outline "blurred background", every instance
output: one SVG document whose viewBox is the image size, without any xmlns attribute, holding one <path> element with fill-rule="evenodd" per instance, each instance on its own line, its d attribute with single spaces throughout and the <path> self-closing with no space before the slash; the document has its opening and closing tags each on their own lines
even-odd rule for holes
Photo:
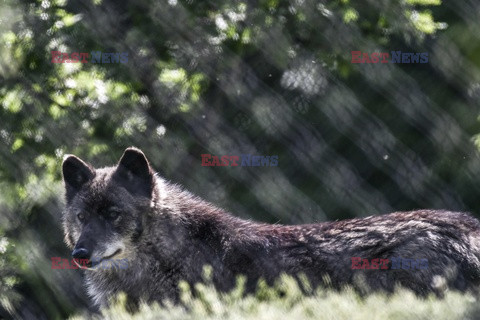
<svg viewBox="0 0 480 320">
<path fill-rule="evenodd" d="M 98 167 L 116 164 L 126 146 L 141 147 L 159 174 L 240 217 L 273 223 L 298 224 L 365 216 L 419 208 L 436 208 L 480 213 L 479 103 L 480 99 L 480 1 L 405 0 L 338 1 L 284 0 L 237 1 L 181 0 L 156 1 L 136 0 L 37 1 L 5 0 L 0 2 L 0 317 L 59 319 L 91 309 L 78 270 L 51 270 L 51 257 L 71 257 L 63 241 L 61 222 L 64 192 L 60 174 L 63 154 L 72 153 Z M 203 153 L 215 155 L 279 155 L 277 167 L 205 167 L 200 164 Z M 428 52 L 428 64 L 351 64 L 351 52 L 399 52 Z M 91 64 L 91 52 L 128 52 L 128 63 Z M 51 51 L 90 53 L 87 63 L 52 63 Z"/>
</svg>

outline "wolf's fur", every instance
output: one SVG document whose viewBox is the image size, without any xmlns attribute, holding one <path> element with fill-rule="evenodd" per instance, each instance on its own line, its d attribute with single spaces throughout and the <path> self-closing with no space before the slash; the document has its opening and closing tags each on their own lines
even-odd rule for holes
<svg viewBox="0 0 480 320">
<path fill-rule="evenodd" d="M 86 248 L 89 259 L 114 258 L 125 258 L 129 260 L 129 268 L 120 270 L 86 270 L 87 291 L 97 305 L 105 305 L 111 295 L 122 291 L 135 303 L 141 299 L 161 301 L 165 298 L 178 301 L 178 282 L 183 279 L 192 284 L 202 280 L 202 266 L 206 264 L 213 266 L 213 282 L 219 290 L 230 290 L 234 285 L 237 274 L 247 276 L 247 291 L 253 291 L 260 277 L 271 283 L 282 273 L 296 276 L 300 273 L 305 274 L 313 286 L 322 284 L 324 276 L 328 276 L 332 287 L 339 288 L 348 284 L 356 288 L 366 287 L 375 290 L 393 291 L 397 284 L 423 295 L 433 292 L 439 294 L 447 287 L 463 291 L 475 289 L 480 280 L 479 248 L 480 244 L 479 221 L 465 213 L 431 210 L 404 212 L 358 219 L 294 226 L 272 225 L 241 220 L 191 194 L 155 175 L 143 153 L 136 148 L 128 148 L 116 167 L 95 169 L 74 156 L 66 156 L 63 165 L 67 204 L 64 216 L 65 240 L 70 248 Z M 351 257 L 360 257 L 369 259 L 399 257 L 428 260 L 428 270 L 351 270 Z M 79 221 L 78 214 L 83 214 L 83 222 Z"/>
</svg>

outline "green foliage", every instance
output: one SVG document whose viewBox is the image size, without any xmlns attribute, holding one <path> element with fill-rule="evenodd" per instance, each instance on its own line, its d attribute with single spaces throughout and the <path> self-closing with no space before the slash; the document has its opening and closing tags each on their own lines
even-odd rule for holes
<svg viewBox="0 0 480 320">
<path fill-rule="evenodd" d="M 15 275 L 14 271 L 11 265 L 15 262 L 12 259 L 12 255 L 6 252 L 7 250 L 11 250 L 12 246 L 6 237 L 0 237 L 0 306 L 10 313 L 14 313 L 17 305 L 22 297 L 15 291 L 14 286 L 18 284 L 19 280 Z"/>
<path fill-rule="evenodd" d="M 48 263 L 51 256 L 70 256 L 62 241 L 61 218 L 63 195 L 60 167 L 64 154 L 74 153 L 98 166 L 115 164 L 125 147 L 134 145 L 143 149 L 159 173 L 237 215 L 269 222 L 298 223 L 354 217 L 422 207 L 444 208 L 479 212 L 478 192 L 480 129 L 477 106 L 480 96 L 478 25 L 475 3 L 458 4 L 455 14 L 439 0 L 375 1 L 262 0 L 258 2 L 238 1 L 122 1 L 8 0 L 0 2 L 0 223 L 0 238 L 9 241 L 6 251 L 0 253 L 0 315 L 25 312 L 49 318 L 64 318 L 89 306 L 82 288 L 79 273 L 53 272 Z M 380 297 L 378 309 L 351 294 L 323 293 L 294 304 L 300 306 L 289 311 L 275 292 L 262 285 L 257 296 L 241 299 L 239 295 L 220 297 L 207 288 L 201 301 L 193 297 L 210 318 L 222 309 L 226 317 L 235 317 L 235 312 L 266 317 L 282 313 L 322 316 L 341 303 L 342 297 L 360 309 L 390 312 L 389 299 Z M 200 153 L 239 155 L 243 153 L 280 156 L 278 168 L 221 168 L 201 167 Z M 428 65 L 351 64 L 351 54 L 355 49 L 364 52 L 429 52 Z M 126 64 L 51 63 L 51 51 L 74 52 L 128 52 L 130 58 Z M 166 311 L 171 317 L 196 316 L 178 307 Z M 434 306 L 450 314 L 438 301 L 419 302 L 423 309 Z M 303 309 L 303 303 L 322 305 L 322 309 Z M 463 301 L 450 294 L 445 301 Z M 403 297 L 395 296 L 399 307 Z M 222 301 L 220 306 L 207 301 Z"/>
<path fill-rule="evenodd" d="M 346 319 L 350 320 L 379 319 L 399 320 L 408 319 L 443 319 L 447 320 L 466 319 L 473 316 L 478 309 L 478 299 L 472 296 L 449 292 L 441 299 L 432 296 L 424 299 L 417 297 L 410 292 L 401 290 L 392 295 L 376 294 L 366 296 L 360 296 L 352 290 L 346 289 L 340 292 L 323 289 L 318 289 L 313 295 L 303 296 L 297 283 L 293 278 L 285 276 L 273 287 L 269 287 L 264 284 L 259 285 L 259 289 L 255 295 L 240 295 L 241 285 L 235 290 L 227 294 L 221 294 L 209 285 L 195 285 L 193 296 L 188 286 L 182 286 L 182 305 L 167 304 L 162 307 L 157 304 L 142 304 L 139 311 L 133 314 L 128 313 L 125 306 L 126 296 L 121 294 L 113 305 L 103 310 L 98 319 L 262 319 L 313 319 L 317 320 L 326 319 Z M 71 320 L 87 319 L 81 316 L 70 317 Z"/>
</svg>

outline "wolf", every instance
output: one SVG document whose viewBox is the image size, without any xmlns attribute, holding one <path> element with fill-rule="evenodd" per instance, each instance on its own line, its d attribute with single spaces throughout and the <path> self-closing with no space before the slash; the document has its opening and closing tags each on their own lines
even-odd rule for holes
<svg viewBox="0 0 480 320">
<path fill-rule="evenodd" d="M 126 294 L 128 301 L 137 306 L 139 302 L 166 301 L 179 302 L 179 282 L 183 280 L 192 285 L 204 281 L 203 265 L 211 266 L 211 282 L 222 293 L 235 287 L 237 276 L 242 275 L 246 278 L 246 293 L 255 291 L 260 278 L 272 285 L 283 273 L 298 279 L 307 279 L 311 286 L 325 285 L 338 289 L 349 286 L 364 292 L 379 291 L 392 292 L 399 286 L 409 289 L 418 295 L 441 294 L 447 289 L 477 292 L 480 279 L 480 225 L 477 219 L 466 213 L 437 210 L 421 210 L 331 222 L 299 225 L 275 225 L 243 220 L 195 196 L 156 174 L 142 151 L 133 147 L 127 148 L 116 166 L 95 169 L 92 165 L 73 155 L 66 155 L 62 165 L 66 201 L 63 223 L 66 244 L 72 249 L 72 258 L 93 260 L 99 262 L 110 259 L 127 259 L 129 268 L 89 268 L 84 271 L 87 291 L 96 306 L 107 306 L 111 297 L 121 292 Z M 428 267 L 420 269 L 392 269 L 390 260 L 387 268 L 352 268 L 352 256 L 370 260 L 396 257 L 428 260 Z"/>
</svg>

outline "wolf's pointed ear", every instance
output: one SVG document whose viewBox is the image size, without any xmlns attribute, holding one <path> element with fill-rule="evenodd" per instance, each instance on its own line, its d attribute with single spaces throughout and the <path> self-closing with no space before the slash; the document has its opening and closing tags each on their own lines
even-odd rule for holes
<svg viewBox="0 0 480 320">
<path fill-rule="evenodd" d="M 94 169 L 89 165 L 77 157 L 73 155 L 65 155 L 62 166 L 63 178 L 65 183 L 67 203 L 71 202 L 76 193 L 81 189 L 83 185 L 92 179 L 95 175 Z"/>
<path fill-rule="evenodd" d="M 142 151 L 133 147 L 131 147 L 126 149 L 122 157 L 119 162 L 113 177 L 119 182 L 131 193 L 135 195 L 142 195 L 151 198 L 154 184 L 154 173 L 147 159 Z"/>
</svg>

